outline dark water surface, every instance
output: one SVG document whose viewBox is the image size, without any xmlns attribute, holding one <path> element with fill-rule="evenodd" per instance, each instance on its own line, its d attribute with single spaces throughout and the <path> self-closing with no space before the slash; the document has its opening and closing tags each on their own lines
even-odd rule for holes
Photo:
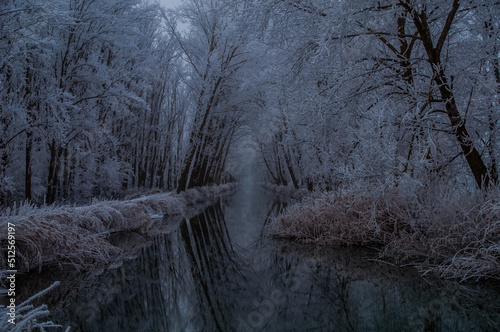
<svg viewBox="0 0 500 332">
<path fill-rule="evenodd" d="M 175 230 L 146 239 L 137 234 L 130 234 L 119 240 L 126 247 L 138 242 L 144 242 L 130 257 L 117 267 L 106 271 L 96 278 L 61 281 L 64 288 L 48 303 L 54 307 L 52 321 L 71 326 L 73 331 L 381 331 L 499 331 L 500 311 L 499 290 L 494 284 L 466 286 L 431 278 L 423 279 L 412 269 L 403 269 L 373 260 L 375 253 L 369 250 L 329 248 L 273 240 L 263 236 L 263 229 L 270 217 L 284 207 L 275 197 L 255 190 L 250 186 L 243 186 L 236 194 L 210 207 L 198 216 L 183 222 Z"/>
</svg>

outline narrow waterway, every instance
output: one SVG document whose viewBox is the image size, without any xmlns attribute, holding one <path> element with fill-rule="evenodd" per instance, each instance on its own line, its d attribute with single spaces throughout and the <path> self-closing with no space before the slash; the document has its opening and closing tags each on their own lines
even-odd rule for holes
<svg viewBox="0 0 500 332">
<path fill-rule="evenodd" d="M 264 236 L 264 228 L 270 217 L 287 206 L 276 197 L 262 192 L 249 184 L 243 184 L 236 194 L 213 205 L 197 216 L 181 223 L 176 230 L 156 235 L 119 266 L 108 270 L 89 282 L 65 283 L 73 290 L 60 292 L 49 304 L 56 307 L 51 318 L 55 322 L 72 325 L 72 331 L 354 331 L 493 331 L 499 329 L 500 311 L 499 292 L 495 285 L 467 286 L 419 276 L 414 269 L 402 269 L 372 259 L 375 255 L 374 251 L 348 248 L 327 248 L 270 239 Z M 138 242 L 129 238 L 125 243 Z"/>
</svg>

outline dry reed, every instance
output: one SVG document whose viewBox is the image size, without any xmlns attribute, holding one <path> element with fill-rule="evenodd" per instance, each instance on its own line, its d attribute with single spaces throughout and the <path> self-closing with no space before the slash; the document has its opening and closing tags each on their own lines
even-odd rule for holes
<svg viewBox="0 0 500 332">
<path fill-rule="evenodd" d="M 16 234 L 16 250 L 18 270 L 27 271 L 47 265 L 53 265 L 87 270 L 95 266 L 105 266 L 111 262 L 112 258 L 120 253 L 119 249 L 108 242 L 109 235 L 114 232 L 145 229 L 152 229 L 151 223 L 160 223 L 164 215 L 178 215 L 183 214 L 188 205 L 192 205 L 198 202 L 207 201 L 227 193 L 234 189 L 234 185 L 230 184 L 214 187 L 194 188 L 178 195 L 170 193 L 159 193 L 143 197 L 139 197 L 125 201 L 105 201 L 82 207 L 45 207 L 39 209 L 29 204 L 22 204 L 19 208 L 8 209 L 0 219 L 0 229 L 7 229 L 7 223 L 15 224 Z M 0 259 L 0 268 L 6 268 L 7 232 L 1 232 L 0 237 L 1 252 Z"/>
<path fill-rule="evenodd" d="M 423 273 L 434 272 L 444 278 L 455 278 L 463 281 L 473 279 L 487 278 L 500 279 L 500 203 L 498 191 L 470 193 L 428 195 L 427 191 L 420 193 L 401 188 L 374 191 L 348 190 L 338 194 L 328 193 L 293 206 L 274 220 L 269 230 L 273 236 L 331 245 L 352 245 L 371 246 L 379 248 L 381 257 L 402 264 L 414 265 Z"/>
</svg>

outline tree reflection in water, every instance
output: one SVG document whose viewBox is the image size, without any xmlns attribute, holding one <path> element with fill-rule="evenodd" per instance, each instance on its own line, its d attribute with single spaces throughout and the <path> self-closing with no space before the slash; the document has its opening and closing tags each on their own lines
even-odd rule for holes
<svg viewBox="0 0 500 332">
<path fill-rule="evenodd" d="M 373 255 L 373 251 L 350 248 L 328 248 L 273 240 L 265 237 L 262 230 L 268 218 L 282 208 L 281 204 L 265 198 L 267 205 L 244 216 L 254 220 L 247 225 L 252 230 L 238 230 L 239 220 L 226 220 L 227 216 L 238 218 L 231 201 L 217 203 L 195 217 L 185 221 L 176 231 L 155 236 L 151 245 L 143 248 L 138 257 L 107 273 L 98 286 L 80 295 L 67 306 L 54 315 L 53 320 L 71 324 L 74 331 L 337 331 L 445 331 L 498 330 L 498 290 L 477 286 L 478 291 L 473 297 L 467 296 L 472 289 L 455 283 L 428 279 L 427 283 L 412 270 L 400 269 L 369 260 Z M 253 238 L 244 245 L 233 242 L 240 231 Z"/>
</svg>

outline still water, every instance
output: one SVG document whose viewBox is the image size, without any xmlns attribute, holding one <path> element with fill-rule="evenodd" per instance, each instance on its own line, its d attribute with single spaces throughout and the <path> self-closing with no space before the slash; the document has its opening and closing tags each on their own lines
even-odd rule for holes
<svg viewBox="0 0 500 332">
<path fill-rule="evenodd" d="M 276 198 L 249 186 L 243 186 L 236 194 L 217 203 L 193 218 L 180 222 L 179 226 L 146 239 L 136 234 L 120 239 L 122 245 L 130 246 L 139 241 L 144 242 L 128 259 L 89 281 L 66 281 L 66 290 L 59 293 L 51 319 L 55 322 L 72 326 L 72 331 L 379 331 L 499 331 L 500 307 L 498 285 L 467 286 L 419 276 L 413 269 L 398 268 L 373 259 L 376 252 L 350 248 L 328 248 L 270 239 L 263 235 L 268 219 L 286 206 Z"/>
</svg>

